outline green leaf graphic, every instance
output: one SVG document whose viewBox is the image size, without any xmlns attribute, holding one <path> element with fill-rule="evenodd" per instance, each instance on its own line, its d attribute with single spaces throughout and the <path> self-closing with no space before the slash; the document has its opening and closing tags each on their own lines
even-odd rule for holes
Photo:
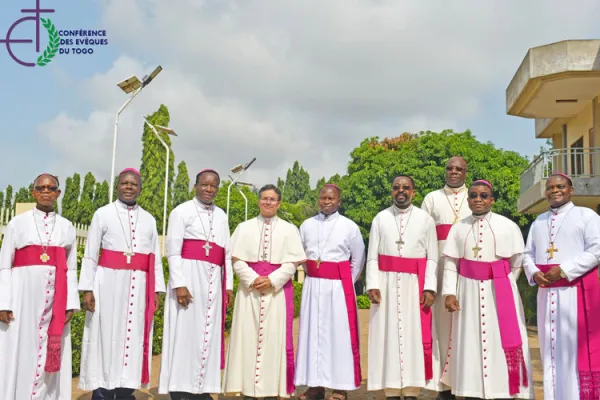
<svg viewBox="0 0 600 400">
<path fill-rule="evenodd" d="M 60 44 L 60 37 L 56 28 L 49 18 L 48 19 L 40 18 L 40 20 L 45 29 L 48 31 L 49 36 L 48 45 L 44 51 L 42 56 L 38 57 L 37 62 L 37 66 L 44 66 L 48 64 L 54 57 L 58 51 Z"/>
</svg>

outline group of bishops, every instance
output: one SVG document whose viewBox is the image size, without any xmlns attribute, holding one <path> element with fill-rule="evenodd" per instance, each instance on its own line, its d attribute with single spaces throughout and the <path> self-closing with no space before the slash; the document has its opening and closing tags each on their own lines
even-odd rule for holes
<svg viewBox="0 0 600 400">
<path fill-rule="evenodd" d="M 170 215 L 167 237 L 168 286 L 165 281 L 155 218 L 136 203 L 143 185 L 139 171 L 128 167 L 119 174 L 117 200 L 95 211 L 89 230 L 79 278 L 77 274 L 76 232 L 72 224 L 54 211 L 60 193 L 58 178 L 46 173 L 36 177 L 32 191 L 37 207 L 13 218 L 6 228 L 0 253 L 0 399 L 71 399 L 71 319 L 75 311 L 85 310 L 79 389 L 92 391 L 92 399 L 134 399 L 134 390 L 150 387 L 153 321 L 162 293 L 166 293 L 158 392 L 177 400 L 209 400 L 214 393 L 241 394 L 244 398 L 272 400 L 294 396 L 297 386 L 309 387 L 297 397 L 302 400 L 344 400 L 361 385 L 360 338 L 355 286 L 366 264 L 366 287 L 370 301 L 367 391 L 383 390 L 388 400 L 417 399 L 422 390 L 436 392 L 439 399 L 533 399 L 532 370 L 524 312 L 516 281 L 524 268 L 528 284 L 538 286 L 538 331 L 542 360 L 545 400 L 600 400 L 600 284 L 597 279 L 600 256 L 600 218 L 592 209 L 575 206 L 570 199 L 574 189 L 568 175 L 554 174 L 545 182 L 549 209 L 534 220 L 525 243 L 519 227 L 509 219 L 490 210 L 496 198 L 492 184 L 482 179 L 465 186 L 468 169 L 463 157 L 451 157 L 446 166 L 446 186 L 426 195 L 420 209 L 412 204 L 417 187 L 409 175 L 396 176 L 391 187 L 392 206 L 378 213 L 371 224 L 367 251 L 358 225 L 338 212 L 343 194 L 337 185 L 325 184 L 318 195 L 319 214 L 303 222 L 300 229 L 278 217 L 282 194 L 274 184 L 259 189 L 259 216 L 239 224 L 231 236 L 227 216 L 214 202 L 221 182 L 216 170 L 206 169 L 196 175 L 195 198 L 176 207 Z M 301 265 L 307 274 L 302 293 L 297 354 L 293 342 L 294 294 L 292 279 Z M 234 305 L 228 352 L 224 340 L 226 310 Z M 234 273 L 240 278 L 234 303 Z"/>
</svg>

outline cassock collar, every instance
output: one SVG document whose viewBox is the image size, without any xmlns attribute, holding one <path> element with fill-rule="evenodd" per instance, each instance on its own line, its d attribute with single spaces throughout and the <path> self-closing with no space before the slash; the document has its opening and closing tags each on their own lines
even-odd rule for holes
<svg viewBox="0 0 600 400">
<path fill-rule="evenodd" d="M 474 221 L 486 220 L 489 222 L 490 219 L 493 213 L 494 212 L 490 211 L 488 213 L 480 215 L 473 215 L 472 213 L 471 217 L 472 217 Z"/>
<path fill-rule="evenodd" d="M 394 203 L 392 206 L 396 213 L 402 214 L 407 213 L 411 211 L 413 207 L 413 206 L 411 203 L 406 209 L 402 209 L 398 208 Z"/>
<path fill-rule="evenodd" d="M 460 193 L 466 190 L 466 185 L 464 184 L 458 188 L 452 188 L 447 185 L 445 185 L 443 189 L 446 194 L 449 194 Z"/>
<path fill-rule="evenodd" d="M 339 216 L 339 212 L 337 211 L 327 216 L 324 214 L 320 212 L 318 215 L 318 219 L 325 222 L 332 221 L 336 220 Z"/>
<path fill-rule="evenodd" d="M 200 211 L 204 212 L 208 212 L 208 210 L 210 210 L 214 209 L 214 201 L 211 205 L 207 205 L 198 200 L 195 196 L 193 199 L 193 200 Z"/>
<path fill-rule="evenodd" d="M 134 210 L 140 205 L 136 202 L 137 203 L 133 206 L 130 206 L 117 199 L 115 202 L 116 205 L 122 209 L 127 210 Z"/>
<path fill-rule="evenodd" d="M 266 218 L 259 214 L 257 218 L 257 219 L 263 223 L 267 223 L 267 224 L 276 222 L 278 220 L 278 216 L 276 214 L 274 217 L 270 218 Z"/>
<path fill-rule="evenodd" d="M 574 203 L 571 201 L 568 202 L 562 206 L 557 208 L 551 208 L 550 206 L 549 211 L 550 213 L 556 215 L 561 214 L 567 212 L 572 208 L 574 207 Z"/>
<path fill-rule="evenodd" d="M 32 210 L 35 215 L 38 216 L 50 218 L 52 218 L 56 216 L 56 214 L 54 211 L 47 213 L 40 210 L 35 207 Z"/>
</svg>

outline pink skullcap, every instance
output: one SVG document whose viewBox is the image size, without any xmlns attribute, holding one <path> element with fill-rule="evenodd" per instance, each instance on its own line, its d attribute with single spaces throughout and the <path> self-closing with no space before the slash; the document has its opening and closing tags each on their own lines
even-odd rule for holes
<svg viewBox="0 0 600 400">
<path fill-rule="evenodd" d="M 571 178 L 567 175 L 563 173 L 559 172 L 556 172 L 551 175 L 552 176 L 560 176 L 570 181 L 571 183 Z"/>
<path fill-rule="evenodd" d="M 336 189 L 340 192 L 341 192 L 341 189 L 336 185 L 332 183 L 328 183 L 328 184 L 323 185 L 323 187 L 332 187 Z"/>
<path fill-rule="evenodd" d="M 133 168 L 126 168 L 119 173 L 121 174 L 128 172 L 131 172 L 135 174 L 140 177 L 141 177 L 141 175 L 139 171 L 137 169 Z"/>
<path fill-rule="evenodd" d="M 493 189 L 493 188 L 491 184 L 491 183 L 486 180 L 478 180 L 473 182 L 474 183 L 482 183 L 489 187 L 492 191 Z"/>
</svg>

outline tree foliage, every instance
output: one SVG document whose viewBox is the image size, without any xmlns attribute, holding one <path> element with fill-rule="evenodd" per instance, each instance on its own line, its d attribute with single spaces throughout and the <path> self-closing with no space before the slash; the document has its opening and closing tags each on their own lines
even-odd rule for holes
<svg viewBox="0 0 600 400">
<path fill-rule="evenodd" d="M 10 209 L 13 205 L 12 201 L 13 197 L 13 189 L 12 185 L 8 185 L 6 189 L 5 195 L 4 206 L 6 209 Z"/>
<path fill-rule="evenodd" d="M 239 192 L 238 189 L 232 186 L 230 192 L 229 225 L 232 235 L 238 224 L 245 221 L 245 201 L 243 197 Z M 258 197 L 256 193 L 246 186 L 240 188 L 248 200 L 248 219 L 254 218 L 259 214 L 258 203 Z M 227 212 L 227 191 L 230 181 L 222 181 L 219 191 L 215 200 L 215 204 L 226 212 Z"/>
<path fill-rule="evenodd" d="M 153 132 L 145 123 L 143 129 L 142 142 L 143 142 L 141 166 L 140 171 L 143 183 L 142 190 L 138 202 L 142 207 L 155 217 L 157 223 L 157 227 L 162 227 L 164 203 L 166 157 L 166 153 L 165 149 Z M 170 152 L 167 202 L 167 219 L 172 207 L 172 185 L 174 177 L 174 154 L 170 148 L 171 142 L 169 135 L 159 130 L 158 132 L 162 139 L 169 147 Z M 170 121 L 170 117 L 169 112 L 166 106 L 161 104 L 158 110 L 151 115 L 147 116 L 148 121 L 153 125 L 168 126 Z"/>
<path fill-rule="evenodd" d="M 2 191 L 0 191 L 0 211 L 4 206 L 4 192 Z"/>
<path fill-rule="evenodd" d="M 67 219 L 71 221 L 76 221 L 78 217 L 78 212 L 77 210 L 79 201 L 81 186 L 80 177 L 80 173 L 75 173 L 73 177 L 69 177 L 66 179 L 65 188 L 61 204 L 62 212 L 62 216 Z"/>
<path fill-rule="evenodd" d="M 185 161 L 181 161 L 177 167 L 177 176 L 173 188 L 173 199 L 172 203 L 174 208 L 179 205 L 193 198 L 193 192 L 190 192 L 190 180 L 187 167 Z"/>
<path fill-rule="evenodd" d="M 108 182 L 105 179 L 102 183 L 96 182 L 95 190 L 94 195 L 94 211 L 108 204 L 109 190 Z"/>
<path fill-rule="evenodd" d="M 28 187 L 22 187 L 16 192 L 14 202 L 16 207 L 17 202 L 18 203 L 30 203 L 35 202 L 35 201 L 31 192 L 32 192 L 33 188 L 33 184 L 32 184 Z"/>
<path fill-rule="evenodd" d="M 83 187 L 81 192 L 81 196 L 78 204 L 77 211 L 77 219 L 71 222 L 81 223 L 87 225 L 91 223 L 92 218 L 95 211 L 94 202 L 94 191 L 96 180 L 94 176 L 90 171 L 84 177 Z"/>
<path fill-rule="evenodd" d="M 282 192 L 282 196 L 284 201 L 295 204 L 301 200 L 307 200 L 311 193 L 310 182 L 310 177 L 308 173 L 304 168 L 300 166 L 299 162 L 295 161 L 292 168 L 288 169 L 285 181 L 278 179 L 278 186 Z"/>
</svg>

